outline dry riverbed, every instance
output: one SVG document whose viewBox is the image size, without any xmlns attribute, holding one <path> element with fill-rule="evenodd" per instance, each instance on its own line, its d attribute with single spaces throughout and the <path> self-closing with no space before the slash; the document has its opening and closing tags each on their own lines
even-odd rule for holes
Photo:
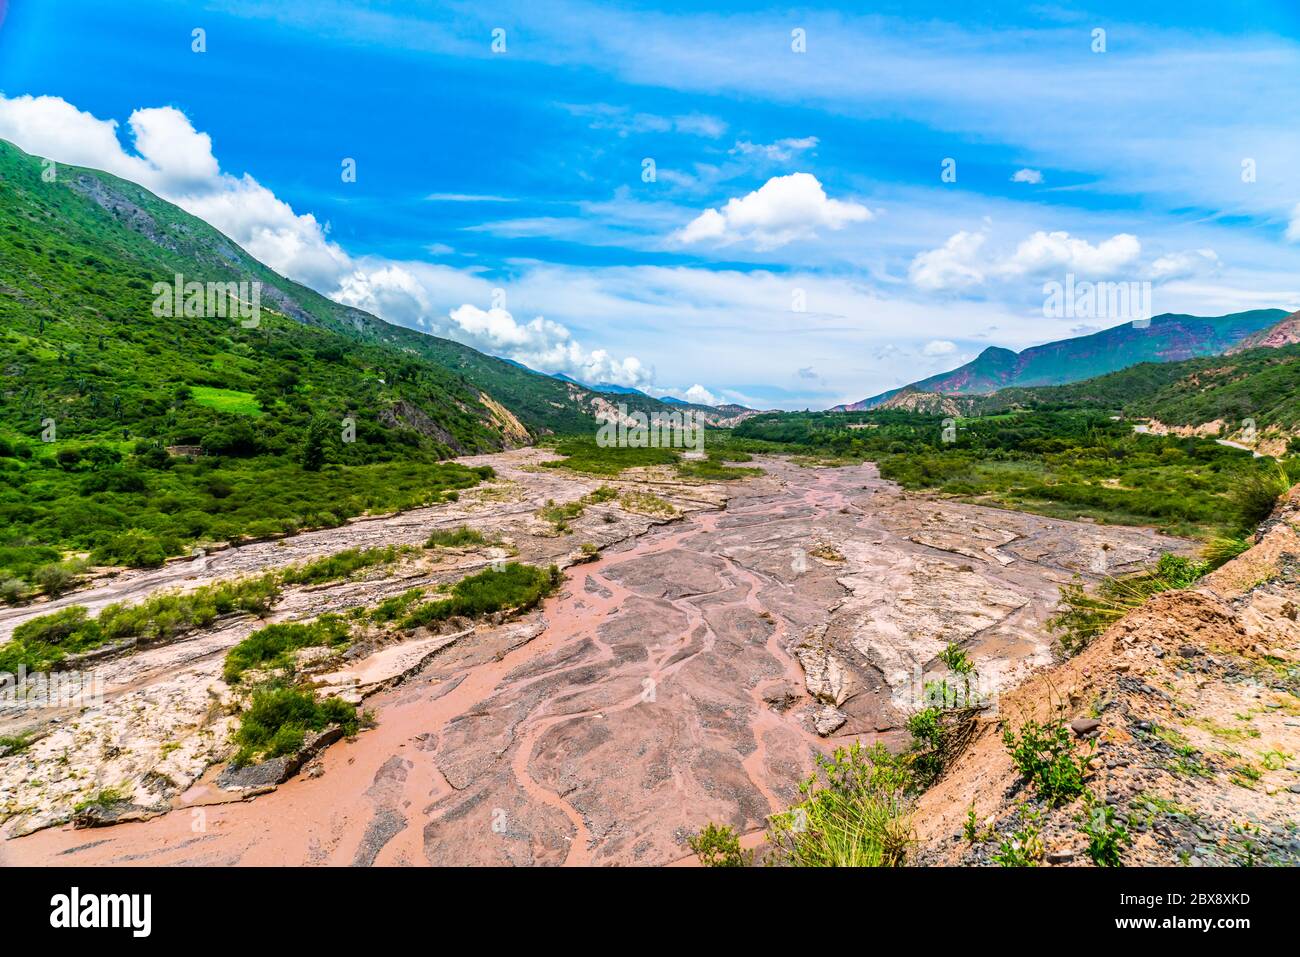
<svg viewBox="0 0 1300 957">
<path fill-rule="evenodd" d="M 261 571 L 357 546 L 422 543 L 432 529 L 467 525 L 519 552 L 516 560 L 565 567 L 566 583 L 540 608 L 522 616 L 366 648 L 317 679 L 324 688 L 363 700 L 376 726 L 329 748 L 273 793 L 233 792 L 219 786 L 221 764 L 230 757 L 231 693 L 220 678 L 224 652 L 264 622 L 234 618 L 174 643 L 101 662 L 103 701 L 87 709 L 13 709 L 0 715 L 0 736 L 33 729 L 40 735 L 25 751 L 0 760 L 0 804 L 7 812 L 0 862 L 276 864 L 663 864 L 684 857 L 685 837 L 712 819 L 751 833 L 794 798 L 817 753 L 842 742 L 896 737 L 943 645 L 960 641 L 976 660 L 989 692 L 1013 685 L 1051 656 L 1045 626 L 1061 583 L 1074 576 L 1130 570 L 1186 543 L 1144 530 L 1076 523 L 905 494 L 871 467 L 802 468 L 777 459 L 760 460 L 764 476 L 729 484 L 686 484 L 654 471 L 607 482 L 535 466 L 545 452 L 520 450 L 469 460 L 494 465 L 500 478 L 443 505 L 231 550 L 150 572 L 127 572 L 61 601 L 92 606 Z M 500 548 L 442 550 L 344 582 L 287 591 L 270 618 L 285 622 L 370 605 L 417 585 L 455 580 L 502 556 Z M 638 515 L 625 497 L 589 506 L 564 535 L 535 515 L 544 504 L 577 500 L 604 483 L 671 502 L 675 517 Z M 129 793 L 130 816 L 150 817 L 94 831 L 64 826 L 74 807 L 106 789 Z M 2 640 L 24 612 L 0 616 Z"/>
</svg>

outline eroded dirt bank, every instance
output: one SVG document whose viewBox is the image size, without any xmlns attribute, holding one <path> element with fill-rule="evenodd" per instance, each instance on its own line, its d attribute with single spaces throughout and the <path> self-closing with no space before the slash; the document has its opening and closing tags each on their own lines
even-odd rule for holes
<svg viewBox="0 0 1300 957">
<path fill-rule="evenodd" d="M 378 726 L 324 752 L 314 777 L 299 777 L 254 800 L 224 803 L 207 777 L 174 799 L 171 813 L 102 830 L 47 829 L 0 844 L 5 863 L 406 864 L 663 864 L 685 855 L 685 837 L 712 819 L 752 831 L 792 799 L 819 748 L 895 734 L 945 642 L 962 641 L 995 691 L 1049 658 L 1044 626 L 1062 582 L 1076 573 L 1125 570 L 1184 544 L 1140 529 L 1101 527 L 905 495 L 868 466 L 812 470 L 764 459 L 765 476 L 731 486 L 726 511 L 706 508 L 715 486 L 666 496 L 697 495 L 696 509 L 677 521 L 606 538 L 597 560 L 568 567 L 566 587 L 537 612 L 509 624 L 479 628 L 442 648 L 405 683 L 366 699 Z M 526 512 L 543 499 L 569 500 L 588 489 L 562 475 L 515 472 Z M 549 538 L 552 558 L 592 536 L 582 527 L 571 536 Z M 544 557 L 546 548 L 520 545 L 529 561 Z M 427 524 L 409 531 L 415 541 L 428 532 Z"/>
<path fill-rule="evenodd" d="M 1107 630 L 1076 657 L 1040 672 L 1005 696 L 981 722 L 975 740 L 938 784 L 920 798 L 913 819 L 919 839 L 917 858 L 924 863 L 987 864 L 1004 841 L 1024 844 L 1026 833 L 1036 832 L 1045 864 L 1087 864 L 1087 837 L 1080 828 L 1081 817 L 1091 813 L 1079 799 L 1054 808 L 1046 805 L 1024 784 L 1000 737 L 1000 728 L 1019 729 L 1027 720 L 1072 722 L 1081 750 L 1095 744 L 1095 756 L 1085 782 L 1099 804 L 1110 807 L 1134 840 L 1123 843 L 1123 861 L 1130 865 L 1300 865 L 1300 536 L 1300 488 L 1296 487 L 1261 528 L 1254 547 L 1204 578 L 1197 587 L 1157 595 Z M 962 826 L 973 810 L 981 837 L 970 842 Z"/>
</svg>

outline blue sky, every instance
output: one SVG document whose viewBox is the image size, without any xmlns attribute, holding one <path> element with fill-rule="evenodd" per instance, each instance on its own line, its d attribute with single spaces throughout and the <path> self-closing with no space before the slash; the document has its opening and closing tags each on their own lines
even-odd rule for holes
<svg viewBox="0 0 1300 957">
<path fill-rule="evenodd" d="M 1205 3 L 885 3 L 797 8 L 736 4 L 214 2 L 185 3 L 0 0 L 0 134 L 32 152 L 129 176 L 217 225 L 270 265 L 341 300 L 544 370 L 710 400 L 799 409 L 855 400 L 958 364 L 990 345 L 1022 347 L 1115 323 L 1092 315 L 1044 318 L 1044 283 L 1067 279 L 1152 282 L 1154 310 L 1215 314 L 1267 306 L 1300 308 L 1300 6 L 1290 0 Z M 356 160 L 355 183 L 340 176 L 344 159 Z M 205 52 L 192 50 L 194 29 L 204 30 Z M 955 160 L 955 182 L 942 179 L 944 160 Z M 493 52 L 493 30 L 504 31 L 504 52 Z"/>
</svg>

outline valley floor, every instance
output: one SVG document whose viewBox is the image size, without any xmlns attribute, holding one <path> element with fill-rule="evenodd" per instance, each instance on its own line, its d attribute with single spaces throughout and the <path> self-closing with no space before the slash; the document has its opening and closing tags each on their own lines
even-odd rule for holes
<svg viewBox="0 0 1300 957">
<path fill-rule="evenodd" d="M 818 753 L 851 741 L 902 740 L 905 716 L 920 707 L 920 688 L 946 643 L 962 642 L 980 668 L 985 694 L 1014 687 L 1051 658 L 1046 623 L 1062 581 L 1134 569 L 1191 544 L 1139 529 L 1069 522 L 909 494 L 879 478 L 873 466 L 804 469 L 779 459 L 758 459 L 764 476 L 726 485 L 686 484 L 651 471 L 610 482 L 623 489 L 655 492 L 680 512 L 672 521 L 636 514 L 616 501 L 590 507 L 560 536 L 534 513 L 549 500 L 572 502 L 604 482 L 535 466 L 543 452 L 522 450 L 470 460 L 493 465 L 501 478 L 451 504 L 222 552 L 152 572 L 130 572 L 61 601 L 95 606 L 159 590 L 247 573 L 359 545 L 422 542 L 432 528 L 468 525 L 513 543 L 521 561 L 565 566 L 565 584 L 540 608 L 518 618 L 376 648 L 319 681 L 365 699 L 376 726 L 327 749 L 300 774 L 267 793 L 225 790 L 217 782 L 230 724 L 221 672 L 223 653 L 260 623 L 236 618 L 176 643 L 104 661 L 105 701 L 87 710 L 0 713 L 0 736 L 35 727 L 41 735 L 26 751 L 0 760 L 0 800 L 9 811 L 0 864 L 666 864 L 687 858 L 686 837 L 711 820 L 757 836 L 767 815 L 793 802 Z M 493 560 L 493 552 L 469 549 L 363 580 L 290 591 L 274 612 L 278 621 L 373 604 L 417 584 L 452 580 Z M 95 790 L 125 784 L 132 797 L 127 820 L 102 829 L 77 829 L 62 823 Z M 0 639 L 26 614 L 50 611 L 50 605 L 0 615 Z M 577 548 L 584 541 L 599 547 L 593 559 Z"/>
</svg>

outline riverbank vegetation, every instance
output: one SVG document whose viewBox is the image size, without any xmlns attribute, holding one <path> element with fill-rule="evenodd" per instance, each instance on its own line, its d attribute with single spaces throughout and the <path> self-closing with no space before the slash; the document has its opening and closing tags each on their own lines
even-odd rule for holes
<svg viewBox="0 0 1300 957">
<path fill-rule="evenodd" d="M 1280 465 L 1206 439 L 1136 434 L 1131 425 L 1090 410 L 1014 411 L 970 419 L 888 410 L 863 413 L 791 413 L 759 416 L 745 421 L 729 435 L 732 444 L 764 443 L 764 448 L 842 463 L 875 461 L 882 476 L 911 489 L 928 489 L 970 501 L 1071 519 L 1083 518 L 1118 524 L 1150 525 L 1169 533 L 1202 538 L 1237 535 L 1245 522 L 1243 489 L 1278 486 L 1278 468 L 1285 482 L 1300 479 L 1300 459 L 1288 459 Z"/>
</svg>

